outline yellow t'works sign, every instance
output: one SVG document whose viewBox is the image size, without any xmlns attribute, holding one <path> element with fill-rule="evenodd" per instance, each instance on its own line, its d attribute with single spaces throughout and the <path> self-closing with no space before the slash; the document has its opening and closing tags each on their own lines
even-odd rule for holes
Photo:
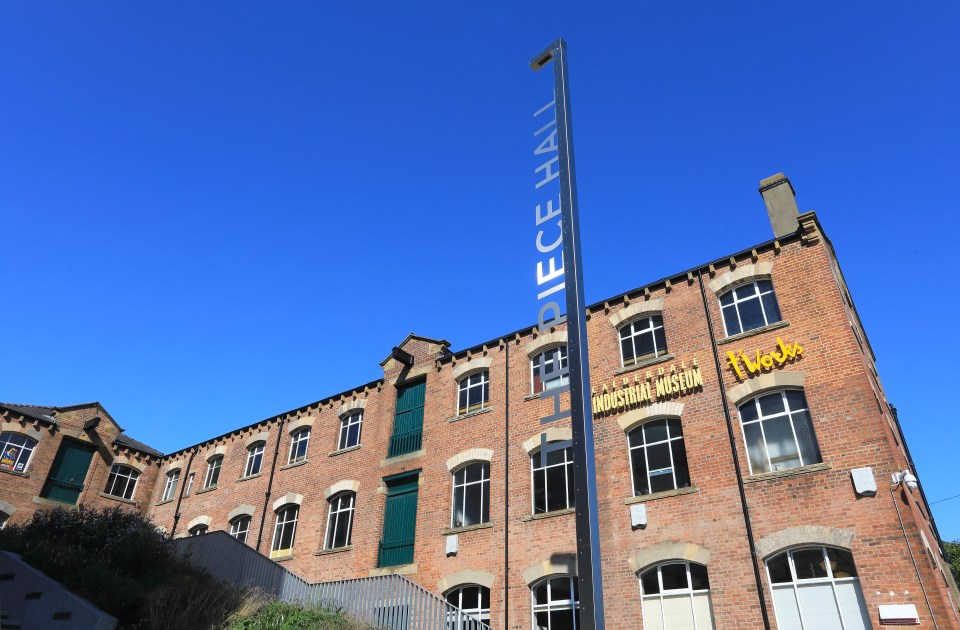
<svg viewBox="0 0 960 630">
<path fill-rule="evenodd" d="M 728 357 L 727 362 L 741 380 L 754 375 L 770 370 L 775 366 L 781 366 L 800 357 L 804 349 L 796 342 L 791 346 L 786 344 L 778 337 L 777 339 L 778 349 L 762 355 L 760 348 L 756 350 L 755 358 L 748 357 L 742 350 L 737 356 L 731 351 L 727 352 Z"/>
<path fill-rule="evenodd" d="M 637 371 L 632 380 L 626 377 L 601 386 L 592 388 L 592 408 L 594 416 L 600 416 L 688 394 L 703 388 L 703 379 L 698 362 L 695 357 L 688 368 L 687 362 L 680 362 L 680 368 L 675 363 L 668 369 L 661 367 L 656 370 L 656 375 L 651 371 L 647 371 L 643 374 Z"/>
</svg>

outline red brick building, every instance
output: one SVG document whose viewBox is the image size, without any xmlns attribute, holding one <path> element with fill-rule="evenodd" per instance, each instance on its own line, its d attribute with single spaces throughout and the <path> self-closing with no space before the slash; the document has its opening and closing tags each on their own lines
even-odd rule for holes
<svg viewBox="0 0 960 630">
<path fill-rule="evenodd" d="M 774 239 L 587 307 L 606 619 L 610 628 L 749 628 L 812 629 L 877 627 L 917 615 L 920 627 L 959 628 L 958 597 L 922 489 L 918 487 L 900 427 L 877 376 L 874 357 L 829 241 L 814 213 L 798 214 L 790 182 L 780 174 L 760 184 L 775 233 Z M 140 476 L 132 500 L 159 525 L 176 536 L 223 529 L 313 582 L 398 572 L 500 628 L 571 628 L 575 622 L 575 551 L 571 460 L 568 448 L 540 449 L 570 440 L 569 425 L 539 423 L 552 409 L 550 390 L 565 386 L 563 375 L 544 379 L 533 372 L 533 361 L 543 361 L 548 373 L 566 364 L 566 332 L 562 326 L 540 335 L 533 326 L 457 352 L 445 341 L 410 335 L 384 358 L 382 378 L 164 456 L 126 439 L 97 404 L 55 411 L 52 423 L 13 405 L 4 406 L 4 433 L 33 436 L 33 460 L 3 479 L 0 507 L 18 522 L 46 501 L 43 486 L 62 439 L 102 444 L 77 501 L 102 504 L 116 501 L 106 481 L 111 465 L 139 466 Z M 93 414 L 102 418 L 99 427 L 84 428 Z"/>
</svg>

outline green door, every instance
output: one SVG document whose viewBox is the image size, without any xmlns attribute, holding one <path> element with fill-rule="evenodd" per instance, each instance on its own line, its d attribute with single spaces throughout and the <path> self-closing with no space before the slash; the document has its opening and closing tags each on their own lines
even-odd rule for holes
<svg viewBox="0 0 960 630">
<path fill-rule="evenodd" d="M 41 496 L 49 499 L 71 504 L 76 504 L 84 485 L 85 478 L 95 450 L 92 446 L 64 439 L 63 440 L 52 464 L 48 478 L 41 492 Z"/>
<path fill-rule="evenodd" d="M 419 450 L 422 445 L 423 413 L 425 394 L 425 380 L 419 383 L 397 389 L 397 400 L 393 430 L 390 441 L 388 455 L 390 457 Z"/>
<path fill-rule="evenodd" d="M 407 564 L 413 562 L 416 517 L 418 494 L 418 472 L 389 480 L 385 479 L 387 490 L 383 534 L 379 549 L 378 566 L 383 567 Z"/>
</svg>

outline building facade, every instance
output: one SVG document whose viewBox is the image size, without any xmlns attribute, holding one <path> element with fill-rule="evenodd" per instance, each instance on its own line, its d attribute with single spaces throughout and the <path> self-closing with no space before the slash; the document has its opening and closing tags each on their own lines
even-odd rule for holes
<svg viewBox="0 0 960 630">
<path fill-rule="evenodd" d="M 789 180 L 781 175 L 762 181 L 761 190 L 775 233 L 774 239 L 589 306 L 587 315 L 606 620 L 610 628 L 705 628 L 855 629 L 918 622 L 921 627 L 959 628 L 958 595 L 896 417 L 878 378 L 874 357 L 830 243 L 814 213 L 799 214 Z M 0 509 L 15 523 L 26 519 L 39 506 L 67 503 L 119 504 L 141 510 L 175 537 L 223 529 L 311 582 L 400 573 L 500 629 L 576 627 L 575 532 L 569 421 L 541 424 L 565 393 L 566 331 L 562 325 L 539 335 L 535 326 L 456 352 L 447 341 L 410 334 L 380 364 L 384 376 L 374 381 L 164 456 L 122 435 L 99 405 L 58 412 L 54 426 L 14 405 L 4 405 L 3 439 L 32 439 L 32 458 L 3 471 Z M 78 495 L 49 495 L 55 460 L 65 447 L 71 453 L 87 440 L 99 450 Z M 140 473 L 133 492 L 116 480 L 129 469 Z M 96 414 L 102 422 L 90 430 L 85 423 Z"/>
</svg>

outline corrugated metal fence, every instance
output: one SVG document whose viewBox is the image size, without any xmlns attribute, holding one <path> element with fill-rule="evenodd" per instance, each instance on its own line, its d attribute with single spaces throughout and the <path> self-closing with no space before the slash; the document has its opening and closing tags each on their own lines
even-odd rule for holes
<svg viewBox="0 0 960 630">
<path fill-rule="evenodd" d="M 234 584 L 256 588 L 285 601 L 307 606 L 320 605 L 348 612 L 357 618 L 378 627 L 393 630 L 491 630 L 489 626 L 465 614 L 459 609 L 399 574 L 330 582 L 310 583 L 222 531 L 182 538 L 175 541 L 178 551 L 189 558 L 192 564 L 205 568 L 216 578 Z"/>
</svg>

